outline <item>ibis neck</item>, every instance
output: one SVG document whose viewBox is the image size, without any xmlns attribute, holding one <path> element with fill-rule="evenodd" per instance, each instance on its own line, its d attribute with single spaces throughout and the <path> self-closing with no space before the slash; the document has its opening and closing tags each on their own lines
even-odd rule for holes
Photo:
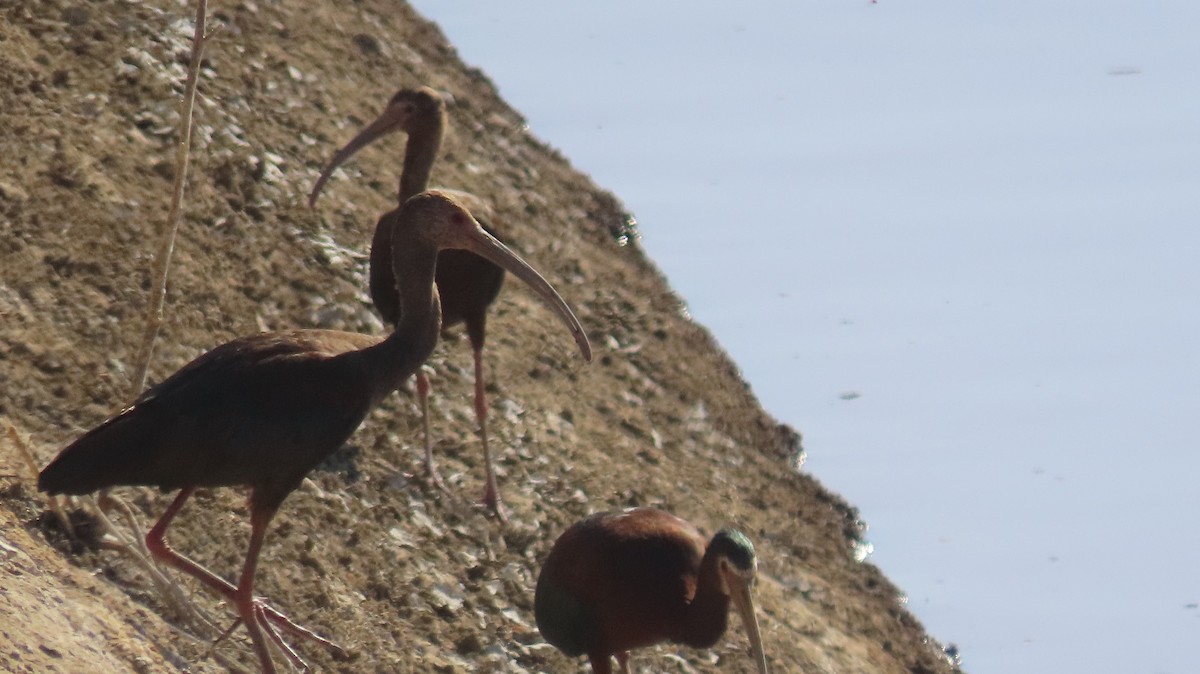
<svg viewBox="0 0 1200 674">
<path fill-rule="evenodd" d="M 702 560 L 697 580 L 697 589 L 689 608 L 684 631 L 678 641 L 687 645 L 699 648 L 706 648 L 715 644 L 726 631 L 731 598 L 722 588 L 718 558 L 709 550 Z"/>
<path fill-rule="evenodd" d="M 400 181 L 398 198 L 400 207 L 409 198 L 427 189 L 433 165 L 438 154 L 445 126 L 444 113 L 440 111 L 426 119 L 420 120 L 411 128 L 408 137 Z M 382 217 L 377 224 L 372 240 L 370 252 L 370 293 L 373 301 L 385 322 L 397 326 L 399 300 L 396 289 L 396 266 L 393 262 L 392 229 L 400 209 L 396 209 Z"/>
<path fill-rule="evenodd" d="M 410 131 L 406 145 L 404 161 L 399 188 L 399 203 L 403 204 L 407 199 L 427 189 L 430 179 L 432 168 L 439 151 L 444 131 L 444 114 L 440 112 L 426 120 L 420 120 Z"/>
<path fill-rule="evenodd" d="M 397 268 L 404 270 L 399 277 L 399 319 L 390 337 L 363 351 L 366 368 L 371 370 L 371 378 L 379 383 L 374 396 L 377 401 L 395 390 L 425 362 L 436 346 L 441 323 L 441 305 L 434 281 L 436 265 L 436 252 L 407 249 L 403 260 L 397 260 Z"/>
</svg>

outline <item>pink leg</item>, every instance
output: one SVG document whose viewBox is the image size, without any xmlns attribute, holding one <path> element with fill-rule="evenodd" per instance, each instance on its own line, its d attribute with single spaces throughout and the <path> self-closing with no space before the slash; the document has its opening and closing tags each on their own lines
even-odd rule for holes
<svg viewBox="0 0 1200 674">
<path fill-rule="evenodd" d="M 622 651 L 615 654 L 618 663 L 620 674 L 630 674 L 630 671 L 628 663 L 629 659 L 629 651 Z"/>
<path fill-rule="evenodd" d="M 252 531 L 245 564 L 236 592 L 234 602 L 251 638 L 263 669 L 263 674 L 274 674 L 274 667 L 265 641 L 269 638 L 297 670 L 309 672 L 309 666 L 280 636 L 271 622 L 279 614 L 252 593 L 257 563 L 267 528 L 276 509 L 259 509 L 252 506 L 251 513 Z M 305 635 L 326 643 L 331 643 L 306 630 L 295 625 L 283 618 L 288 623 L 279 625 L 293 632 L 288 626 L 296 627 Z"/>
<path fill-rule="evenodd" d="M 259 645 L 240 603 L 241 594 L 252 592 L 253 572 L 267 524 L 274 512 L 266 513 L 261 525 L 255 521 L 256 515 L 252 509 L 252 529 L 251 546 L 243 571 L 242 581 L 238 588 L 189 558 L 173 550 L 165 540 L 166 530 L 194 491 L 194 486 L 183 489 L 148 533 L 145 540 L 148 549 L 157 560 L 195 578 L 226 601 L 238 607 L 242 622 L 247 624 L 257 653 Z M 290 634 L 312 640 L 333 651 L 345 655 L 346 651 L 332 642 L 293 622 L 276 609 L 258 600 L 259 611 L 263 617 Z M 249 577 L 250 587 L 242 588 Z"/>
<path fill-rule="evenodd" d="M 428 404 L 428 397 L 430 389 L 430 384 L 424 372 L 418 369 L 415 378 L 417 393 L 421 411 L 424 440 L 426 474 L 432 485 L 449 494 L 449 492 L 437 469 L 434 458 L 430 428 Z"/>
<path fill-rule="evenodd" d="M 473 349 L 475 379 L 475 409 L 484 456 L 486 476 L 486 484 L 483 502 L 489 510 L 493 512 L 501 522 L 507 523 L 507 518 L 500 495 L 496 476 L 494 470 L 488 441 L 487 424 L 487 405 L 485 391 L 485 381 L 483 367 L 482 348 Z"/>
<path fill-rule="evenodd" d="M 195 578 L 214 592 L 227 600 L 231 600 L 237 590 L 232 584 L 190 559 L 174 551 L 165 540 L 166 530 L 194 491 L 195 487 L 185 487 L 179 494 L 160 518 L 146 535 L 145 542 L 148 549 L 157 560 Z"/>
<path fill-rule="evenodd" d="M 251 639 L 262 666 L 263 674 L 275 674 L 276 670 L 272 662 L 263 627 L 268 621 L 262 606 L 255 599 L 253 593 L 253 582 L 259 554 L 268 524 L 275 510 L 265 511 L 252 507 L 251 512 L 252 533 L 241 577 L 233 598 L 234 603 Z M 273 641 L 282 642 L 268 624 L 265 632 L 270 633 Z"/>
</svg>

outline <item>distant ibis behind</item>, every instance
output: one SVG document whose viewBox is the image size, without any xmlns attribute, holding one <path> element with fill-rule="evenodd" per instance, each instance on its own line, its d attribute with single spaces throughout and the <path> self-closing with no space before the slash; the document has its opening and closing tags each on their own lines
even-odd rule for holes
<svg viewBox="0 0 1200 674">
<path fill-rule="evenodd" d="M 505 267 L 537 292 L 571 330 L 584 357 L 590 359 L 590 348 L 580 325 L 566 304 L 542 277 L 484 230 L 453 197 L 432 191 L 412 197 L 399 217 L 392 219 L 399 298 L 403 316 L 387 339 L 346 332 L 315 330 L 264 333 L 236 339 L 208 351 L 139 397 L 134 403 L 69 445 L 39 474 L 38 488 L 51 493 L 82 494 L 117 485 L 147 485 L 182 490 L 145 538 L 154 558 L 192 576 L 236 607 L 265 673 L 276 672 L 266 640 L 273 642 L 298 669 L 304 663 L 281 638 L 276 628 L 336 648 L 333 644 L 300 627 L 253 594 L 254 574 L 267 526 L 284 499 L 319 462 L 342 445 L 373 407 L 411 375 L 435 348 L 439 330 L 439 299 L 433 282 L 438 250 L 450 247 L 468 249 Z M 236 586 L 170 548 L 165 539 L 166 529 L 197 487 L 237 486 L 250 486 L 251 538 L 239 582 Z"/>
<path fill-rule="evenodd" d="M 475 410 L 484 455 L 486 483 L 483 503 L 503 521 L 505 517 L 488 441 L 485 381 L 482 356 L 485 340 L 486 312 L 500 291 L 504 277 L 504 269 L 468 251 L 448 250 L 440 253 L 436 280 L 442 300 L 444 327 L 464 323 L 473 352 L 475 388 Z M 398 201 L 402 206 L 408 197 L 427 188 L 433 165 L 437 157 L 446 126 L 445 104 L 441 96 L 429 87 L 401 90 L 394 95 L 378 118 L 365 127 L 330 159 L 311 190 L 309 204 L 314 205 L 323 187 L 335 169 L 360 150 L 379 138 L 395 131 L 405 131 L 407 139 L 399 184 Z M 399 206 L 380 217 L 372 238 L 369 276 L 372 301 L 385 321 L 394 325 L 401 313 L 396 301 L 394 266 L 391 259 L 390 224 L 400 210 Z M 424 428 L 426 473 L 434 484 L 444 487 L 433 458 L 427 399 L 430 384 L 425 375 L 417 371 L 417 388 Z M 484 201 L 468 193 L 453 191 L 490 234 L 497 235 L 491 224 L 491 208 Z"/>
<path fill-rule="evenodd" d="M 623 512 L 595 514 L 571 526 L 556 541 L 540 572 L 535 595 L 535 622 L 546 640 L 571 657 L 587 655 L 595 674 L 611 674 L 611 657 L 615 655 L 623 673 L 628 674 L 629 650 L 669 641 L 699 648 L 712 647 L 725 632 L 731 600 L 742 618 L 760 674 L 768 672 L 750 591 L 758 566 L 750 539 L 734 529 L 723 529 L 707 542 L 693 525 L 660 509 L 638 508 Z"/>
</svg>

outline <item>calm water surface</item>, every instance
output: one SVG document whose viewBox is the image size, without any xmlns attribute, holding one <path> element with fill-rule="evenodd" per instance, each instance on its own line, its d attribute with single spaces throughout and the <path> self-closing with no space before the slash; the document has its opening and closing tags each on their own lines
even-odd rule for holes
<svg viewBox="0 0 1200 674">
<path fill-rule="evenodd" d="M 863 510 L 876 563 L 909 595 L 911 608 L 937 639 L 958 644 L 965 668 L 975 674 L 1027 672 L 1187 673 L 1200 671 L 1200 392 L 1200 4 L 1179 1 L 1003 2 L 891 0 L 826 3 L 697 1 L 681 11 L 662 3 L 416 1 L 417 8 L 440 23 L 467 61 L 484 69 L 539 135 L 623 199 L 642 224 L 644 245 L 691 307 L 737 361 L 769 412 L 804 432 L 809 472 Z"/>
</svg>

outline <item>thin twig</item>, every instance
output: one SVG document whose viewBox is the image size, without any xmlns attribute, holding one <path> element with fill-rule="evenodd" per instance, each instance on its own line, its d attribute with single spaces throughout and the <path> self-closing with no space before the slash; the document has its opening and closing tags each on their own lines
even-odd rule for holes
<svg viewBox="0 0 1200 674">
<path fill-rule="evenodd" d="M 162 599 L 178 616 L 196 629 L 209 634 L 215 633 L 217 628 L 212 617 L 189 599 L 180 586 L 162 573 L 150 559 L 141 537 L 140 526 L 134 513 L 127 503 L 106 493 L 105 500 L 120 511 L 136 534 L 132 541 L 110 520 L 98 501 L 90 496 L 80 498 L 96 515 L 108 539 L 100 541 L 102 546 L 122 553 L 131 558 L 146 574 L 157 588 Z M 23 458 L 36 483 L 38 473 L 38 463 L 28 442 L 23 439 L 13 424 L 6 419 L 5 423 L 7 436 Z M 47 500 L 51 510 L 59 520 L 70 538 L 77 540 L 73 527 L 57 496 L 48 496 Z"/>
<path fill-rule="evenodd" d="M 134 399 L 144 388 L 155 343 L 163 321 L 163 310 L 172 254 L 180 223 L 189 165 L 193 130 L 193 114 L 201 61 L 206 43 L 216 32 L 205 34 L 207 0 L 198 0 L 191 55 L 180 110 L 179 141 L 176 151 L 175 175 L 170 207 L 163 236 L 153 267 L 154 284 L 147 305 L 144 334 L 137 358 L 137 368 L 131 382 L 130 399 Z M 104 530 L 100 543 L 102 547 L 119 551 L 136 563 L 155 586 L 163 602 L 186 624 L 205 635 L 200 636 L 170 624 L 171 629 L 198 641 L 208 640 L 219 631 L 212 616 L 189 598 L 180 585 L 165 575 L 152 560 L 142 536 L 140 522 L 127 503 L 101 490 L 98 498 L 85 497 L 81 500 L 94 512 Z M 6 422 L 8 438 L 24 458 L 35 483 L 39 472 L 37 458 L 11 422 Z M 56 496 L 48 497 L 50 507 L 72 539 L 76 538 L 70 521 Z M 101 503 L 116 507 L 134 533 L 132 540 L 109 518 Z M 207 655 L 233 671 L 243 671 L 230 658 L 210 650 Z"/>
<path fill-rule="evenodd" d="M 131 382 L 130 399 L 135 399 L 144 389 L 155 343 L 163 321 L 163 310 L 171 259 L 180 222 L 191 150 L 194 105 L 201 61 L 206 41 L 205 28 L 207 0 L 198 0 L 192 49 L 180 112 L 180 131 L 171 204 L 163 238 L 154 263 L 154 281 L 147 307 L 145 329 L 137 358 L 137 368 Z"/>
<path fill-rule="evenodd" d="M 231 674 L 248 674 L 245 669 L 231 658 L 216 650 L 213 646 L 226 638 L 241 623 L 239 618 L 228 631 L 216 639 L 215 643 L 211 641 L 212 635 L 200 636 L 171 623 L 166 623 L 166 627 L 173 632 L 198 645 L 204 645 L 203 657 L 211 658 L 219 664 L 229 670 Z M 244 655 L 249 655 L 251 650 L 232 644 L 230 645 Z"/>
<path fill-rule="evenodd" d="M 101 547 L 121 553 L 139 566 L 157 589 L 162 600 L 180 619 L 200 629 L 215 630 L 210 616 L 205 615 L 197 605 L 190 600 L 179 584 L 167 577 L 147 555 L 143 554 L 144 544 L 139 536 L 127 537 L 98 505 L 93 502 L 94 510 L 97 518 L 105 529 L 105 537 L 101 541 Z"/>
<path fill-rule="evenodd" d="M 31 482 L 36 485 L 39 473 L 38 462 L 29 444 L 22 438 L 14 425 L 6 420 L 6 432 L 11 442 L 22 456 L 32 477 Z M 47 496 L 47 500 L 51 510 L 58 519 L 70 538 L 75 541 L 77 538 L 70 520 L 57 496 Z"/>
</svg>

